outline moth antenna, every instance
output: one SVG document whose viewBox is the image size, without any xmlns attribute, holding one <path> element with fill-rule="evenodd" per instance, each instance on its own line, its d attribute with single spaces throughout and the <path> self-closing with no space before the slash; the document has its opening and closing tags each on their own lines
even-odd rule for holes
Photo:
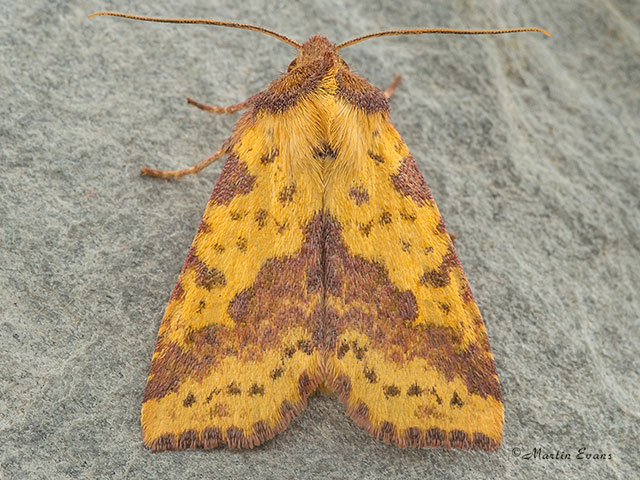
<svg viewBox="0 0 640 480">
<path fill-rule="evenodd" d="M 302 45 L 285 36 L 273 31 L 254 25 L 206 19 L 191 19 L 169 18 L 153 17 L 134 15 L 116 12 L 109 12 L 105 11 L 92 14 L 89 18 L 105 15 L 145 21 L 167 23 L 200 24 L 223 26 L 260 32 L 269 35 L 297 48 L 301 48 Z"/>
<path fill-rule="evenodd" d="M 460 29 L 438 28 L 413 29 L 395 30 L 383 31 L 365 35 L 339 44 L 336 48 L 341 49 L 350 46 L 368 39 L 387 36 L 430 34 L 501 34 L 532 31 L 539 32 L 551 37 L 550 33 L 543 29 L 533 28 L 494 29 L 492 30 L 470 30 Z"/>
</svg>

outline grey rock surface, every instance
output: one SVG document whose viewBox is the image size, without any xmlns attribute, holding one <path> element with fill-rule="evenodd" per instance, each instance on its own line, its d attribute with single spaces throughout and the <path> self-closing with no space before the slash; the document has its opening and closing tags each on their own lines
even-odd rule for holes
<svg viewBox="0 0 640 480">
<path fill-rule="evenodd" d="M 57 1 L 2 2 L 0 25 L 0 170 L 0 479 L 55 478 L 516 478 L 632 478 L 639 472 L 640 308 L 640 12 L 635 1 L 531 2 L 531 6 L 501 2 L 341 1 L 246 2 L 190 0 L 142 7 L 123 1 Z M 181 169 L 214 152 L 231 131 L 236 116 L 210 116 L 184 104 L 186 95 L 211 104 L 233 104 L 258 91 L 283 72 L 295 53 L 290 47 L 257 33 L 204 26 L 172 26 L 103 18 L 88 20 L 86 15 L 106 8 L 140 14 L 227 19 L 267 26 L 301 41 L 318 32 L 337 42 L 380 29 L 425 26 L 471 27 L 540 26 L 555 34 L 551 39 L 533 33 L 499 37 L 424 36 L 375 39 L 343 51 L 351 68 L 382 88 L 399 72 L 405 79 L 391 101 L 393 122 L 414 154 L 451 231 L 458 233 L 457 249 L 487 326 L 503 390 L 506 416 L 504 444 L 496 453 L 399 449 L 372 439 L 347 418 L 336 398 L 319 394 L 285 432 L 254 451 L 221 450 L 151 454 L 142 444 L 138 413 L 160 318 L 222 164 L 216 164 L 197 176 L 170 183 L 139 177 L 140 165 Z M 536 448 L 546 454 L 570 453 L 571 459 L 523 459 Z M 580 447 L 607 459 L 577 459 Z"/>
</svg>

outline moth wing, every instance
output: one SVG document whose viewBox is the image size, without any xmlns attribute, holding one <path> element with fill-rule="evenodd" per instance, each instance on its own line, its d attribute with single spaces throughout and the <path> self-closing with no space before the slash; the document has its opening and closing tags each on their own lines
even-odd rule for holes
<svg viewBox="0 0 640 480">
<path fill-rule="evenodd" d="M 250 115 L 241 118 L 235 133 L 235 144 L 216 184 L 190 251 L 162 319 L 142 406 L 142 425 L 145 444 L 155 451 L 219 446 L 253 447 L 286 427 L 292 417 L 304 407 L 308 396 L 320 381 L 320 357 L 313 335 L 312 323 L 319 313 L 321 299 L 320 230 L 321 193 L 313 176 L 295 170 L 306 153 L 313 156 L 310 140 L 302 132 L 286 143 L 282 136 L 306 127 L 283 115 L 277 121 L 271 114 Z"/>
<path fill-rule="evenodd" d="M 384 114 L 367 113 L 343 102 L 338 110 L 331 141 L 339 155 L 326 192 L 325 260 L 326 318 L 335 334 L 329 345 L 326 361 L 328 383 L 346 406 L 348 414 L 374 436 L 401 446 L 435 446 L 494 450 L 501 443 L 503 412 L 500 389 L 485 327 L 453 246 L 429 189 L 402 139 Z"/>
</svg>

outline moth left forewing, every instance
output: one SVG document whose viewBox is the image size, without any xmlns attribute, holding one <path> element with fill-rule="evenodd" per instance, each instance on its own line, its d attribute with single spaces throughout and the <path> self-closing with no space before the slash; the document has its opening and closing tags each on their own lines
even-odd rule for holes
<svg viewBox="0 0 640 480">
<path fill-rule="evenodd" d="M 502 438 L 503 409 L 498 381 L 485 327 L 437 207 L 408 149 L 388 119 L 387 110 L 370 108 L 379 97 L 367 99 L 365 87 L 351 87 L 351 91 L 339 97 L 332 139 L 337 153 L 336 165 L 325 195 L 325 248 L 327 252 L 325 279 L 328 329 L 336 332 L 327 359 L 328 382 L 346 405 L 350 415 L 375 436 L 402 446 L 433 446 L 496 449 Z"/>
<path fill-rule="evenodd" d="M 285 428 L 293 416 L 305 406 L 307 397 L 322 379 L 321 359 L 314 333 L 322 307 L 321 243 L 321 187 L 312 170 L 299 171 L 311 163 L 317 130 L 299 121 L 301 112 L 291 109 L 277 116 L 262 103 L 262 108 L 254 108 L 240 120 L 232 138 L 231 154 L 218 179 L 161 324 L 142 409 L 142 424 L 145 443 L 154 451 L 194 448 L 211 448 L 221 445 L 244 448 L 256 446 Z"/>
</svg>

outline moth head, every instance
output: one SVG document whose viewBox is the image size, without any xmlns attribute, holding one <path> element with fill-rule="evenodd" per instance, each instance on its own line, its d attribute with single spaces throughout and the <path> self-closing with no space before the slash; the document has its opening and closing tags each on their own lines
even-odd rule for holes
<svg viewBox="0 0 640 480">
<path fill-rule="evenodd" d="M 288 71 L 322 60 L 327 59 L 337 63 L 344 68 L 349 69 L 347 65 L 337 52 L 337 46 L 329 41 L 327 38 L 321 35 L 317 35 L 308 39 L 299 49 L 297 57 L 289 64 Z"/>
</svg>

